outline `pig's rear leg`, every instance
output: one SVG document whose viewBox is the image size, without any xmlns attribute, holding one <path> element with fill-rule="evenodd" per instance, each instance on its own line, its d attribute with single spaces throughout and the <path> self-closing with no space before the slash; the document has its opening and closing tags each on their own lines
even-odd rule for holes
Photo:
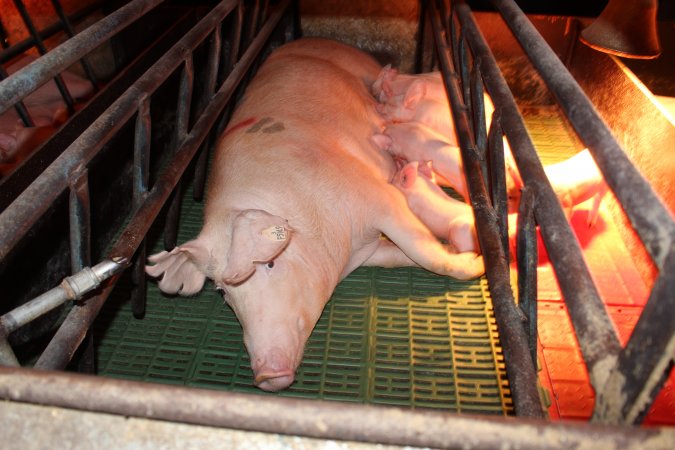
<svg viewBox="0 0 675 450">
<path fill-rule="evenodd" d="M 397 191 L 392 196 L 388 213 L 384 214 L 380 230 L 384 234 L 411 260 L 426 269 L 438 274 L 445 275 L 464 280 L 476 278 L 484 273 L 483 258 L 474 252 L 450 253 L 408 208 L 404 198 Z M 389 258 L 396 258 L 394 251 L 389 248 L 381 252 L 389 252 Z M 367 262 L 374 258 L 380 258 L 385 259 L 386 253 L 380 255 L 376 252 Z M 399 261 L 405 261 L 402 257 Z"/>
</svg>

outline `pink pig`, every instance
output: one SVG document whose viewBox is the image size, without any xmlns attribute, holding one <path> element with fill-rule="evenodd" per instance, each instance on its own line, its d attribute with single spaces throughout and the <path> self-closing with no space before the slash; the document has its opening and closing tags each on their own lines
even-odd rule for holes
<svg viewBox="0 0 675 450">
<path fill-rule="evenodd" d="M 431 72 L 413 75 L 401 74 L 389 65 L 383 68 L 378 77 L 372 86 L 372 91 L 376 98 L 382 103 L 386 103 L 400 101 L 413 84 L 419 84 L 424 85 L 424 90 L 427 96 L 435 98 L 441 98 L 447 95 L 440 72 Z"/>
<path fill-rule="evenodd" d="M 381 148 L 386 150 L 396 157 L 409 161 L 432 161 L 432 167 L 435 173 L 440 176 L 438 180 L 439 184 L 451 187 L 461 195 L 464 199 L 468 201 L 468 192 L 463 169 L 463 165 L 459 149 L 456 145 L 449 144 L 444 136 L 425 125 L 419 122 L 405 122 L 401 123 L 388 124 L 384 132 L 373 135 L 373 141 Z"/>
<path fill-rule="evenodd" d="M 588 149 L 584 149 L 568 159 L 559 163 L 546 166 L 544 170 L 564 210 L 569 218 L 572 214 L 574 206 L 593 198 L 593 204 L 588 219 L 588 225 L 593 226 L 597 218 L 601 201 L 607 192 L 608 188 L 601 173 Z"/>
<path fill-rule="evenodd" d="M 373 144 L 370 138 L 384 127 L 369 89 L 382 68 L 372 58 L 352 47 L 322 39 L 301 39 L 280 47 L 268 57 L 250 83 L 219 142 L 212 165 L 204 213 L 204 225 L 198 237 L 172 250 L 149 257 L 148 275 L 161 278 L 159 289 L 171 294 L 192 295 L 201 290 L 207 276 L 220 289 L 242 325 L 254 375 L 254 383 L 263 390 L 276 391 L 290 386 L 302 357 L 304 345 L 338 282 L 361 264 L 390 267 L 418 265 L 437 273 L 464 279 L 480 276 L 484 270 L 482 258 L 474 252 L 450 253 L 409 209 L 402 193 L 389 183 L 396 170 L 393 157 Z M 326 95 L 326 86 L 340 95 Z"/>
<path fill-rule="evenodd" d="M 448 240 L 457 252 L 478 252 L 479 248 L 475 228 L 473 212 L 470 206 L 447 195 L 434 181 L 430 163 L 420 164 L 415 161 L 407 164 L 396 174 L 392 182 L 396 187 L 402 191 L 410 208 L 431 231 L 437 237 Z"/>
</svg>

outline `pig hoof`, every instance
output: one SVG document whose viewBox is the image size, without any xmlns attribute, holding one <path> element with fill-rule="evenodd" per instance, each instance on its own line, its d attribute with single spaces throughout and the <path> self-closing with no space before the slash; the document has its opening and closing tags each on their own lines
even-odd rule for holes
<svg viewBox="0 0 675 450">
<path fill-rule="evenodd" d="M 289 370 L 290 371 L 270 372 L 265 372 L 255 376 L 254 383 L 257 387 L 265 391 L 276 392 L 288 387 L 294 382 L 294 372 Z"/>
</svg>

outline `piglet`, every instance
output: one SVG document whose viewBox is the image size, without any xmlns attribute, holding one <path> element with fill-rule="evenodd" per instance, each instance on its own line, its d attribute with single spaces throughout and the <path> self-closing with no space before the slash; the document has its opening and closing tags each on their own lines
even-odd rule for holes
<svg viewBox="0 0 675 450">
<path fill-rule="evenodd" d="M 437 177 L 439 184 L 453 188 L 466 200 L 468 200 L 468 193 L 461 156 L 458 147 L 447 142 L 444 136 L 425 125 L 419 122 L 404 122 L 400 123 L 388 124 L 384 132 L 373 135 L 373 140 L 378 147 L 386 150 L 396 158 L 411 161 L 432 161 L 432 168 Z"/>
<path fill-rule="evenodd" d="M 594 225 L 597 219 L 600 203 L 607 192 L 608 188 L 601 173 L 588 149 L 585 149 L 565 161 L 547 166 L 543 168 L 568 218 L 572 215 L 574 206 L 592 198 L 594 199 L 592 208 L 589 214 L 588 223 L 589 227 Z"/>
<path fill-rule="evenodd" d="M 416 160 L 404 166 L 394 177 L 392 182 L 404 195 L 410 208 L 430 230 L 437 237 L 448 240 L 457 252 L 479 252 L 479 248 L 475 228 L 473 212 L 470 206 L 447 195 L 434 181 L 431 164 L 428 162 L 420 164 Z"/>
<path fill-rule="evenodd" d="M 445 89 L 440 72 L 437 71 L 413 75 L 404 74 L 400 74 L 397 70 L 392 68 L 390 64 L 383 68 L 378 77 L 372 86 L 372 91 L 375 97 L 382 103 L 394 102 L 404 96 L 413 84 L 423 85 L 424 89 L 428 96 L 437 98 L 441 98 L 446 95 Z"/>
</svg>

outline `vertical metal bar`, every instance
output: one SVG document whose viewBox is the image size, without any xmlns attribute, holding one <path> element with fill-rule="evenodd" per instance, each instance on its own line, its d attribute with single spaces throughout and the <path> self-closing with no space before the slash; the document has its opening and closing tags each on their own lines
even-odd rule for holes
<svg viewBox="0 0 675 450">
<path fill-rule="evenodd" d="M 4 333 L 0 332 L 0 366 L 12 366 L 19 367 L 20 364 Z"/>
<path fill-rule="evenodd" d="M 36 43 L 36 47 L 41 55 L 47 54 L 47 50 L 44 44 L 23 3 L 22 0 L 14 0 L 15 5 L 23 21 Z M 60 74 L 58 74 L 53 78 L 61 95 L 66 105 L 68 110 L 71 114 L 75 112 L 74 101 L 65 84 Z"/>
<path fill-rule="evenodd" d="M 470 97 L 466 99 L 471 105 L 471 116 L 473 123 L 473 128 L 476 145 L 476 150 L 480 159 L 484 184 L 489 187 L 489 176 L 487 150 L 487 135 L 485 115 L 485 109 L 482 78 L 480 68 L 480 59 L 474 58 L 474 62 L 471 70 L 469 91 Z"/>
<path fill-rule="evenodd" d="M 507 190 L 506 182 L 503 134 L 501 126 L 501 118 L 497 108 L 493 113 L 487 143 L 488 149 L 490 182 L 489 184 L 492 204 L 498 221 L 501 239 L 505 254 L 506 260 L 510 261 L 509 233 L 508 224 L 508 213 Z"/>
<path fill-rule="evenodd" d="M 528 334 L 530 351 L 535 370 L 537 370 L 537 341 L 538 337 L 537 328 L 537 271 L 538 255 L 536 227 L 534 216 L 534 205 L 535 199 L 533 191 L 526 185 L 522 190 L 518 214 L 517 239 L 518 293 L 520 307 L 527 319 Z"/>
<path fill-rule="evenodd" d="M 176 132 L 174 140 L 177 149 L 187 136 L 190 117 L 190 108 L 192 101 L 194 78 L 194 70 L 193 55 L 191 54 L 186 57 L 182 68 L 177 101 Z M 171 250 L 177 245 L 178 224 L 180 213 L 181 189 L 181 183 L 179 182 L 174 191 L 165 224 L 164 235 L 164 249 Z"/>
<path fill-rule="evenodd" d="M 76 273 L 91 265 L 90 192 L 88 182 L 88 170 L 85 168 L 75 173 L 70 182 L 69 197 L 70 232 L 71 272 Z M 78 371 L 85 373 L 95 373 L 95 364 L 93 334 L 90 328 L 79 350 Z"/>
<path fill-rule="evenodd" d="M 149 167 L 151 132 L 150 97 L 145 97 L 140 100 L 135 126 L 134 147 L 133 201 L 133 209 L 139 208 L 146 196 L 148 189 Z M 146 304 L 146 288 L 144 267 L 146 243 L 144 239 L 133 261 L 133 266 L 131 270 L 132 287 L 131 298 L 132 312 L 135 317 L 140 318 L 144 316 Z"/>
<path fill-rule="evenodd" d="M 521 321 L 521 313 L 515 304 L 506 262 L 494 213 L 488 202 L 488 196 L 476 156 L 472 150 L 475 146 L 467 111 L 463 104 L 461 92 L 449 52 L 446 30 L 442 26 L 438 11 L 434 2 L 430 0 L 430 16 L 435 38 L 436 48 L 458 138 L 471 202 L 473 208 L 481 251 L 485 257 L 486 272 L 490 286 L 494 310 L 503 347 L 507 374 L 512 391 L 516 415 L 543 418 L 543 413 L 536 385 L 537 378 L 529 352 L 527 337 Z"/>
<path fill-rule="evenodd" d="M 182 181 L 179 180 L 174 189 L 171 195 L 171 199 L 169 202 L 169 208 L 166 216 L 163 240 L 164 242 L 164 248 L 167 250 L 171 250 L 176 247 L 177 243 L 178 228 L 181 210 L 182 188 Z"/>
<path fill-rule="evenodd" d="M 35 124 L 29 112 L 23 102 L 19 100 L 14 106 L 22 122 L 25 127 L 34 127 Z M 8 77 L 9 75 L 5 69 L 0 65 L 0 81 Z"/>
<path fill-rule="evenodd" d="M 209 50 L 208 63 L 207 85 L 205 103 L 213 96 L 216 88 L 216 81 L 222 48 L 221 41 L 221 26 L 219 23 L 213 31 Z M 203 145 L 195 167 L 195 176 L 193 190 L 193 196 L 197 201 L 203 197 L 207 172 L 208 156 L 213 145 L 212 133 L 204 146 Z"/>
<path fill-rule="evenodd" d="M 419 4 L 419 12 L 417 34 L 415 56 L 415 65 L 414 65 L 416 73 L 421 73 L 424 69 L 424 58 L 426 38 L 426 22 L 427 12 L 426 2 L 422 1 Z"/>
<path fill-rule="evenodd" d="M 85 267 L 91 265 L 91 252 L 90 205 L 88 178 L 88 170 L 84 168 L 72 177 L 70 184 L 69 202 L 70 230 L 71 268 L 72 273 L 77 273 Z"/>
<path fill-rule="evenodd" d="M 658 391 L 672 369 L 675 358 L 675 321 L 672 314 L 675 309 L 675 246 L 673 246 L 658 277 L 655 282 L 649 298 L 625 348 L 620 353 L 616 367 L 612 371 L 608 380 L 597 397 L 596 406 L 592 420 L 602 422 L 632 424 L 640 422 L 648 411 L 655 398 Z"/>
<path fill-rule="evenodd" d="M 65 30 L 69 37 L 72 37 L 76 34 L 69 19 L 65 13 L 59 1 L 57 0 L 52 0 L 52 4 L 59 18 L 63 25 Z M 93 71 L 85 56 L 80 61 L 80 62 L 87 78 L 88 78 L 92 85 L 94 92 L 98 92 L 98 87 L 95 75 Z"/>
</svg>

